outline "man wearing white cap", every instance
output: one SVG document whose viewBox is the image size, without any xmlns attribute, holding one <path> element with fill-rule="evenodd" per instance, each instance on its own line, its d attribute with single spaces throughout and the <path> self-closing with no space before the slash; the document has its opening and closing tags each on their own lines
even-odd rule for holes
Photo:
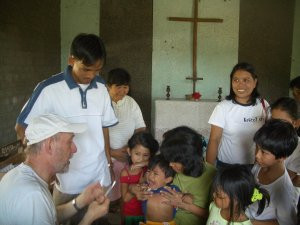
<svg viewBox="0 0 300 225">
<path fill-rule="evenodd" d="M 70 159 L 77 150 L 73 141 L 74 133 L 83 133 L 86 129 L 86 124 L 72 124 L 57 116 L 52 114 L 42 115 L 33 119 L 29 124 L 25 132 L 26 139 L 28 140 L 26 151 L 27 156 L 25 162 L 10 171 L 4 176 L 0 182 L 0 224 L 10 225 L 27 224 L 41 225 L 46 224 L 54 225 L 67 219 L 74 215 L 81 208 L 88 206 L 88 209 L 80 224 L 90 224 L 96 219 L 106 214 L 108 210 L 109 200 L 104 196 L 103 191 L 99 183 L 90 185 L 78 196 L 70 202 L 55 207 L 51 194 L 48 188 L 49 183 L 52 181 L 56 173 L 64 172 L 68 170 Z"/>
</svg>

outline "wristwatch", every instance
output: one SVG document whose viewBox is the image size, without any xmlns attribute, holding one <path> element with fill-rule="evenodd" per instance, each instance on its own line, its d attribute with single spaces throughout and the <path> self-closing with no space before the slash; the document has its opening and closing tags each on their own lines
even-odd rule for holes
<svg viewBox="0 0 300 225">
<path fill-rule="evenodd" d="M 75 197 L 72 201 L 72 204 L 77 211 L 78 211 L 82 210 L 77 206 L 76 202 L 76 198 Z"/>
</svg>

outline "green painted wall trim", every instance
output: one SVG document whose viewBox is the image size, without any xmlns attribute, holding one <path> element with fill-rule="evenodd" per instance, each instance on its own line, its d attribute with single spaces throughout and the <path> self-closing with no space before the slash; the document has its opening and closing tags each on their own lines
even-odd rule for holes
<svg viewBox="0 0 300 225">
<path fill-rule="evenodd" d="M 291 71 L 291 79 L 293 79 L 295 77 L 300 76 L 300 0 L 296 0 L 295 3 L 294 25 L 293 40 L 292 56 Z"/>
<path fill-rule="evenodd" d="M 70 45 L 74 37 L 79 33 L 93 33 L 99 35 L 100 23 L 100 0 L 91 0 L 87 1 L 83 0 L 61 0 L 61 23 L 60 21 L 61 27 L 61 69 L 64 70 L 67 64 L 67 59 L 69 55 L 69 51 Z"/>
</svg>

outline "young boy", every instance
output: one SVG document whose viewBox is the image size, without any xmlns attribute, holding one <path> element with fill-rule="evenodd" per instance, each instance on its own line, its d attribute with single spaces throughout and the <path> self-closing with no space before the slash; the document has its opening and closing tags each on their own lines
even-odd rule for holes
<svg viewBox="0 0 300 225">
<path fill-rule="evenodd" d="M 176 210 L 173 206 L 163 203 L 167 200 L 159 193 L 162 191 L 167 191 L 166 186 L 175 190 L 179 192 L 180 191 L 178 187 L 170 184 L 173 180 L 174 174 L 175 176 L 175 171 L 169 166 L 169 162 L 165 160 L 162 155 L 156 155 L 150 162 L 148 168 L 147 175 L 146 173 L 147 185 L 148 191 L 150 191 L 154 194 L 146 200 L 142 202 L 142 206 L 145 218 L 146 218 L 146 224 L 153 224 L 175 225 L 175 222 L 173 220 Z"/>
<path fill-rule="evenodd" d="M 266 122 L 256 133 L 254 137 L 254 140 L 256 144 L 256 155 L 255 153 L 256 163 L 252 170 L 256 180 L 261 186 L 269 192 L 270 196 L 270 203 L 258 217 L 256 213 L 258 205 L 255 203 L 250 206 L 246 213 L 254 225 L 257 221 L 277 220 L 279 224 L 290 225 L 297 224 L 297 208 L 298 196 L 294 188 L 285 166 L 284 161 L 286 158 L 292 154 L 298 143 L 298 138 L 295 130 L 291 124 L 282 120 L 273 119 Z"/>
<path fill-rule="evenodd" d="M 110 185 L 111 181 L 110 169 L 111 161 L 109 146 L 109 134 L 108 127 L 115 125 L 118 121 L 111 105 L 111 99 L 102 79 L 99 74 L 105 64 L 106 54 L 105 48 L 101 38 L 93 34 L 79 34 L 73 39 L 68 60 L 68 65 L 65 71 L 51 77 L 39 83 L 33 92 L 31 97 L 26 103 L 17 119 L 17 123 L 15 128 L 18 135 L 23 141 L 24 137 L 24 131 L 30 121 L 37 116 L 50 113 L 58 115 L 73 123 L 86 123 L 88 127 L 86 133 L 78 135 L 74 138 L 77 148 L 77 152 L 70 161 L 70 166 L 68 172 L 57 174 L 57 181 L 54 188 L 53 195 L 55 204 L 59 205 L 75 199 L 77 195 L 81 193 L 88 184 L 96 182 L 100 182 L 104 187 Z M 78 224 L 84 214 L 84 209 L 73 200 L 74 209 L 82 216 L 74 219 L 74 224 Z"/>
</svg>

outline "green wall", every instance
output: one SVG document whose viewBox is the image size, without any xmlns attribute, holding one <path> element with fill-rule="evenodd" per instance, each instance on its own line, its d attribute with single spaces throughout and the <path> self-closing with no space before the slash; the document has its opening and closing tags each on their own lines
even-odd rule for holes
<svg viewBox="0 0 300 225">
<path fill-rule="evenodd" d="M 171 86 L 171 98 L 183 98 L 192 92 L 192 82 L 184 78 L 192 75 L 192 23 L 168 21 L 166 17 L 191 17 L 193 14 L 193 4 L 194 0 L 153 0 L 153 41 L 152 74 L 152 99 L 165 98 L 167 84 Z M 223 98 L 229 91 L 229 74 L 233 66 L 237 63 L 238 57 L 238 40 L 239 18 L 239 0 L 224 1 L 216 0 L 203 0 L 199 2 L 198 17 L 211 17 L 224 19 L 224 23 L 201 23 L 198 25 L 197 74 L 205 80 L 197 82 L 196 90 L 201 92 L 203 99 L 217 99 L 217 93 L 218 87 L 222 87 L 223 91 Z"/>
<path fill-rule="evenodd" d="M 193 4 L 194 0 L 153 0 L 153 47 L 152 62 L 144 62 L 152 64 L 152 100 L 159 98 L 165 98 L 167 85 L 171 85 L 171 98 L 184 98 L 185 94 L 190 94 L 192 91 L 192 82 L 184 78 L 192 75 L 192 23 L 168 21 L 166 17 L 191 17 L 193 14 Z M 199 3 L 199 17 L 213 17 L 225 19 L 223 23 L 200 23 L 198 26 L 198 45 L 197 74 L 205 80 L 197 82 L 196 90 L 201 92 L 203 99 L 217 99 L 217 91 L 218 87 L 222 87 L 223 91 L 222 98 L 229 93 L 229 73 L 238 60 L 239 30 L 239 14 L 240 0 L 201 0 Z M 81 32 L 85 32 L 99 34 L 100 22 L 100 0 L 61 0 L 61 68 L 64 69 L 67 64 L 67 60 L 70 44 L 75 35 Z M 300 75 L 300 0 L 296 0 L 292 58 L 291 71 L 291 78 Z"/>
<path fill-rule="evenodd" d="M 297 76 L 300 76 L 300 0 L 296 0 L 295 3 L 295 7 L 294 24 L 293 43 L 292 57 L 291 70 L 291 79 L 292 79 Z"/>
<path fill-rule="evenodd" d="M 69 52 L 70 45 L 74 37 L 79 33 L 93 33 L 99 35 L 100 21 L 100 0 L 87 0 L 89 1 L 81 0 L 61 0 L 61 69 L 64 70 L 67 64 L 67 59 Z"/>
</svg>

